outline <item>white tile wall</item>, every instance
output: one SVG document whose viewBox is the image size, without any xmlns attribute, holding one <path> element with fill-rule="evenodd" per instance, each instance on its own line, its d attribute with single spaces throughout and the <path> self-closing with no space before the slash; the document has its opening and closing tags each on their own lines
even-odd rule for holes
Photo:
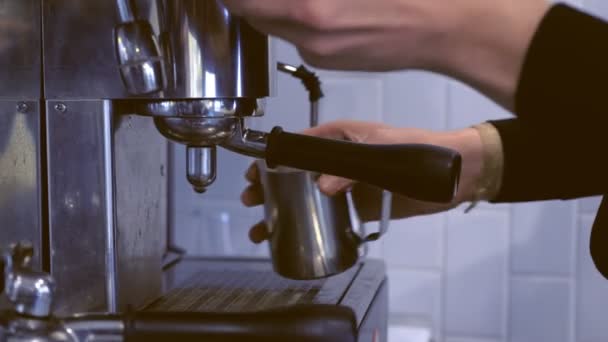
<svg viewBox="0 0 608 342">
<path fill-rule="evenodd" d="M 605 19 L 608 18 L 608 4 L 606 1 L 602 0 L 579 0 L 578 3 L 582 2 L 583 3 L 585 8 L 589 9 L 592 13 L 601 17 Z"/>
<path fill-rule="evenodd" d="M 383 116 L 385 123 L 395 126 L 406 126 L 438 130 L 445 129 L 447 123 L 446 108 L 449 81 L 444 77 L 425 72 L 411 71 L 383 74 L 384 84 L 383 103 L 384 107 Z"/>
<path fill-rule="evenodd" d="M 412 327 L 408 325 L 404 326 L 393 325 L 389 327 L 388 341 L 409 342 L 428 342 L 432 341 L 432 336 L 430 330 L 422 328 Z"/>
<path fill-rule="evenodd" d="M 448 128 L 452 129 L 463 128 L 486 121 L 510 117 L 513 116 L 505 110 L 494 103 L 487 99 L 471 88 L 456 81 L 450 81 L 449 88 L 449 99 L 450 101 L 448 109 Z"/>
<path fill-rule="evenodd" d="M 570 323 L 571 311 L 571 281 L 562 279 L 554 279 L 515 277 L 511 279 L 510 323 L 509 330 L 512 342 L 534 342 L 541 341 L 564 342 L 570 341 L 572 328 Z"/>
<path fill-rule="evenodd" d="M 482 205 L 466 216 L 461 207 L 449 213 L 394 222 L 387 237 L 371 246 L 371 256 L 385 258 L 389 266 L 391 310 L 395 316 L 405 315 L 430 319 L 438 342 L 608 342 L 608 282 L 596 272 L 588 253 L 588 239 L 593 216 L 599 204 L 598 197 L 576 201 L 504 205 Z M 490 119 L 507 117 L 511 115 L 461 83 L 428 73 L 411 71 L 385 74 L 323 72 L 321 74 L 327 96 L 323 101 L 321 120 L 326 121 L 341 118 L 385 122 L 395 126 L 434 129 L 459 128 Z M 224 152 L 220 153 L 218 180 L 205 196 L 193 194 L 183 177 L 184 150 L 176 147 L 174 158 L 176 170 L 174 211 L 175 241 L 193 253 L 263 256 L 268 254 L 267 245 L 254 245 L 247 240 L 247 229 L 263 215 L 260 209 L 244 209 L 239 202 L 239 196 L 246 183 L 242 176 L 251 159 Z M 279 125 L 291 130 L 300 130 L 308 126 L 307 97 L 300 82 L 279 74 L 278 96 L 270 100 L 266 118 L 253 121 L 254 127 L 266 129 Z M 294 48 L 278 40 L 275 49 L 279 60 L 294 64 L 301 63 Z M 582 2 L 596 13 L 608 16 L 608 6 L 606 0 L 586 0 Z"/>
<path fill-rule="evenodd" d="M 446 339 L 446 342 L 497 342 L 500 340 L 492 339 L 486 339 L 470 337 L 450 337 Z"/>
<path fill-rule="evenodd" d="M 577 213 L 574 202 L 558 201 L 550 201 L 514 206 L 512 214 L 513 225 L 512 232 L 512 271 L 518 273 L 562 275 L 566 276 L 570 275 L 574 244 L 573 244 L 577 222 Z"/>
<path fill-rule="evenodd" d="M 319 117 L 320 123 L 325 123 L 347 118 L 352 120 L 363 121 L 373 121 L 378 122 L 382 120 L 381 112 L 377 109 L 381 108 L 382 82 L 379 78 L 344 77 L 340 78 L 330 78 L 324 79 L 323 86 L 325 96 L 320 105 L 320 113 Z M 352 84 L 358 85 L 352 88 Z"/>
<path fill-rule="evenodd" d="M 446 334 L 468 335 L 490 337 L 501 337 L 505 335 L 504 322 L 506 314 L 506 305 L 508 273 L 508 236 L 509 218 L 506 212 L 489 212 L 478 210 L 465 215 L 458 211 L 453 212 L 448 215 L 446 254 L 446 272 L 445 305 L 444 310 Z"/>
<path fill-rule="evenodd" d="M 579 202 L 579 206 L 581 213 L 586 214 L 592 214 L 596 213 L 600 205 L 601 201 L 601 197 L 592 197 L 588 198 L 585 198 L 578 201 Z"/>
<path fill-rule="evenodd" d="M 576 297 L 577 301 L 576 312 L 576 337 L 578 342 L 599 342 L 608 341 L 608 325 L 606 321 L 607 316 L 606 311 L 608 307 L 608 281 L 600 276 L 596 270 L 589 253 L 589 241 L 593 220 L 593 216 L 586 215 L 581 218 L 578 242 Z"/>
<path fill-rule="evenodd" d="M 389 278 L 391 282 L 389 286 L 389 308 L 394 314 L 405 315 L 423 321 L 429 321 L 431 326 L 435 332 L 439 332 L 439 328 L 441 324 L 441 272 L 400 270 L 394 268 L 389 270 Z"/>
<path fill-rule="evenodd" d="M 384 240 L 384 255 L 386 260 L 389 265 L 397 267 L 404 267 L 416 269 L 425 269 L 440 270 L 443 263 L 443 236 L 445 221 L 444 215 L 429 215 L 427 216 L 417 217 L 403 220 L 393 221 L 390 227 L 390 239 Z"/>
</svg>

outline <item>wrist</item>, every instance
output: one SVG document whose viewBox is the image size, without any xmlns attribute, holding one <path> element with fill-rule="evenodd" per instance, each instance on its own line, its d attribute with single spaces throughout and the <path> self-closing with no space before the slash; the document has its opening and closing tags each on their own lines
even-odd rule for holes
<svg viewBox="0 0 608 342">
<path fill-rule="evenodd" d="M 448 148 L 452 149 L 460 153 L 462 158 L 462 164 L 461 173 L 458 190 L 454 200 L 451 206 L 457 206 L 463 203 L 474 201 L 476 198 L 478 182 L 482 175 L 484 158 L 483 157 L 483 146 L 481 137 L 478 130 L 470 128 L 460 130 L 440 133 L 436 144 Z"/>
<path fill-rule="evenodd" d="M 490 201 L 498 195 L 501 189 L 504 165 L 504 158 L 501 138 L 497 129 L 491 123 L 481 123 L 470 128 L 444 133 L 439 143 L 443 146 L 454 149 L 462 155 L 462 167 L 459 188 L 455 199 L 452 205 L 457 206 L 466 202 L 472 202 L 471 206 L 465 211 L 472 209 L 479 201 Z"/>
</svg>

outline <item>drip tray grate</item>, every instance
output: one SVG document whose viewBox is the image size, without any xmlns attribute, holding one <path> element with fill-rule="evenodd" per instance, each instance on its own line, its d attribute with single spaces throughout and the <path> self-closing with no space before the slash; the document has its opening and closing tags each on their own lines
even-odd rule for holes
<svg viewBox="0 0 608 342">
<path fill-rule="evenodd" d="M 325 304 L 322 299 L 317 296 L 321 290 L 326 280 L 298 281 L 282 278 L 271 271 L 249 270 L 205 270 L 198 273 L 180 286 L 175 288 L 148 307 L 146 311 L 179 312 L 250 312 L 299 304 Z"/>
</svg>

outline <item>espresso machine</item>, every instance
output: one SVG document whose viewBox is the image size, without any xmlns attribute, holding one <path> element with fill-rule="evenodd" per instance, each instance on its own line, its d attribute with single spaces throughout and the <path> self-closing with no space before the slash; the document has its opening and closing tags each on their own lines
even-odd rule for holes
<svg viewBox="0 0 608 342">
<path fill-rule="evenodd" d="M 46 317 L 72 317 L 73 324 L 84 324 L 74 313 L 99 312 L 117 314 L 145 309 L 152 312 L 196 311 L 196 305 L 179 305 L 175 299 L 194 296 L 188 284 L 210 285 L 218 274 L 228 274 L 231 285 L 250 278 L 273 279 L 271 269 L 262 261 L 240 261 L 237 267 L 226 261 L 183 260 L 167 262 L 170 190 L 169 141 L 187 145 L 187 179 L 200 194 L 216 180 L 216 151 L 218 147 L 265 161 L 269 167 L 281 165 L 351 178 L 422 200 L 445 202 L 452 200 L 459 180 L 460 156 L 453 151 L 426 145 L 367 145 L 316 138 L 285 132 L 278 127 L 267 133 L 247 129 L 247 122 L 264 115 L 264 99 L 277 94 L 274 76 L 277 65 L 269 51 L 269 38 L 230 13 L 219 0 L 6 0 L 0 2 L 0 212 L 0 241 L 11 266 L 9 274 L 35 274 L 34 280 L 52 279 L 52 309 L 42 310 Z M 384 307 L 386 287 L 383 265 L 370 263 L 330 279 L 295 283 L 277 278 L 283 293 L 263 303 L 255 302 L 256 310 L 271 309 L 278 304 L 337 304 L 342 301 L 355 312 L 357 327 L 362 326 L 376 299 Z M 373 287 L 373 291 L 356 290 L 355 278 Z M 273 282 L 260 290 L 267 295 L 277 288 Z M 235 296 L 234 286 L 221 296 Z M 240 291 L 252 297 L 258 292 Z M 26 248 L 16 242 L 27 241 Z M 32 313 L 16 311 L 29 317 Z"/>
</svg>

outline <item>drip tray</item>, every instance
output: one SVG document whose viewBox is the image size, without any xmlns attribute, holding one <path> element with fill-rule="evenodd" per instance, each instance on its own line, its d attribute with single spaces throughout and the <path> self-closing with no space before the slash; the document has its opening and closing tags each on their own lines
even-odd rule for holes
<svg viewBox="0 0 608 342">
<path fill-rule="evenodd" d="M 175 288 L 148 309 L 152 311 L 181 311 L 204 312 L 238 312 L 262 310 L 283 305 L 308 304 L 315 303 L 314 299 L 323 286 L 324 281 L 306 282 L 307 283 L 289 281 L 275 276 L 270 272 L 241 271 L 217 272 L 201 272 L 185 283 L 183 287 Z"/>
<path fill-rule="evenodd" d="M 170 291 L 146 308 L 147 311 L 173 312 L 253 312 L 285 306 L 304 304 L 338 304 L 350 285 L 360 266 L 357 266 L 346 272 L 336 276 L 324 279 L 308 281 L 299 281 L 283 278 L 273 272 L 268 262 L 235 260 L 194 260 L 190 259 L 182 262 L 167 272 L 166 284 Z"/>
</svg>

